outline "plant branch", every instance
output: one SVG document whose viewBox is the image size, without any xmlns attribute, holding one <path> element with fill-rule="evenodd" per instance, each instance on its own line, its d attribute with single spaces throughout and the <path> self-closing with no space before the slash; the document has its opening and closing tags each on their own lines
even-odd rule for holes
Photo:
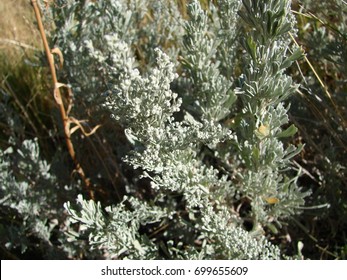
<svg viewBox="0 0 347 280">
<path fill-rule="evenodd" d="M 90 180 L 86 176 L 82 167 L 77 159 L 73 144 L 71 138 L 71 133 L 70 126 L 71 122 L 69 117 L 65 109 L 62 99 L 60 88 L 62 84 L 58 82 L 54 62 L 53 52 L 49 47 L 42 21 L 39 6 L 38 8 L 37 0 L 31 0 L 32 6 L 33 6 L 38 25 L 38 26 L 43 43 L 49 66 L 52 77 L 52 81 L 54 86 L 54 96 L 55 100 L 58 105 L 62 121 L 63 121 L 64 133 L 67 147 L 70 155 L 75 165 L 75 169 L 80 176 L 83 181 L 91 199 L 94 199 L 94 193 L 91 187 Z"/>
</svg>

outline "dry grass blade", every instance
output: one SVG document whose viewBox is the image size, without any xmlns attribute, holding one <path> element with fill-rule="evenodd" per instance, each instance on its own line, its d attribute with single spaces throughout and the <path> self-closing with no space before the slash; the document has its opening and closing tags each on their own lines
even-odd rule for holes
<svg viewBox="0 0 347 280">
<path fill-rule="evenodd" d="M 304 58 L 306 62 L 307 63 L 317 79 L 319 83 L 328 97 L 337 113 L 340 119 L 342 125 L 345 130 L 347 130 L 347 123 L 340 111 L 339 107 L 336 104 L 329 91 L 327 87 L 319 76 L 317 72 L 307 57 L 308 56 L 304 56 Z M 301 47 L 299 45 L 292 34 L 289 31 L 289 34 L 292 40 L 297 47 Z"/>
<path fill-rule="evenodd" d="M 63 67 L 64 60 L 63 55 L 60 49 L 58 48 L 53 48 L 51 51 L 52 54 L 57 54 L 59 56 L 59 60 L 60 64 L 59 65 L 61 70 Z"/>
<path fill-rule="evenodd" d="M 0 38 L 0 43 L 4 43 L 13 45 L 17 47 L 24 48 L 36 51 L 39 51 L 39 49 L 35 47 L 22 42 L 10 39 L 2 38 Z"/>
<path fill-rule="evenodd" d="M 97 129 L 101 127 L 101 125 L 98 125 L 96 126 L 88 132 L 86 132 L 82 124 L 81 123 L 86 121 L 82 120 L 78 120 L 73 117 L 69 117 L 69 123 L 72 124 L 72 123 L 76 125 L 76 126 L 70 129 L 70 135 L 71 135 L 80 128 L 83 134 L 83 135 L 88 136 L 86 137 L 90 136 L 95 133 Z"/>
</svg>

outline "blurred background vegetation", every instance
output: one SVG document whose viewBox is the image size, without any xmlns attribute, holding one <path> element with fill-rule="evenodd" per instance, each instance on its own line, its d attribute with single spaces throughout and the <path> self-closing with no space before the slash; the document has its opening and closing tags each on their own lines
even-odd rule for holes
<svg viewBox="0 0 347 280">
<path fill-rule="evenodd" d="M 283 227 L 273 242 L 288 248 L 288 253 L 295 249 L 290 244 L 291 239 L 302 242 L 304 246 L 302 252 L 305 258 L 316 259 L 347 259 L 347 80 L 347 2 L 342 0 L 330 0 L 316 1 L 293 1 L 293 10 L 297 19 L 298 34 L 296 40 L 305 50 L 307 60 L 302 60 L 290 69 L 291 74 L 300 86 L 296 94 L 291 100 L 291 120 L 300 130 L 292 141 L 296 144 L 304 143 L 305 147 L 294 163 L 302 167 L 303 173 L 299 182 L 303 188 L 311 190 L 312 194 L 308 199 L 306 204 L 307 208 L 302 215 L 293 219 L 288 227 Z M 43 156 L 49 163 L 56 155 L 56 151 L 61 150 L 61 156 L 66 164 L 62 177 L 68 178 L 71 174 L 73 167 L 67 154 L 61 130 L 58 112 L 51 94 L 52 90 L 49 71 L 45 64 L 42 45 L 31 5 L 29 0 L 0 0 L 0 79 L 0 149 L 5 150 L 11 141 L 23 141 L 24 139 L 37 137 Z M 112 162 L 105 168 L 106 176 L 98 176 L 94 169 L 96 164 L 103 164 L 103 155 L 112 153 L 114 143 L 106 144 L 102 136 L 107 130 L 107 120 L 98 136 L 94 136 L 86 142 L 79 137 L 75 146 L 77 154 L 84 157 L 80 159 L 89 176 L 95 176 L 94 182 L 101 178 L 109 178 L 109 184 L 114 187 L 131 176 L 131 174 L 119 174 L 117 160 L 122 155 L 115 156 Z M 2 258 L 24 258 L 20 255 L 13 255 L 1 244 Z M 1 209 L 0 218 L 1 227 L 6 226 L 7 220 L 6 213 Z M 177 0 L 183 13 L 187 0 Z M 106 200 L 110 193 L 100 192 L 99 196 Z M 120 137 L 117 143 L 124 147 L 124 138 Z M 49 18 L 46 24 L 47 31 L 51 30 Z M 202 0 L 203 4 L 208 7 L 208 0 Z"/>
<path fill-rule="evenodd" d="M 23 140 L 28 137 L 32 138 L 37 137 L 41 140 L 42 148 L 48 153 L 49 147 L 45 146 L 46 141 L 50 139 L 48 130 L 54 127 L 54 122 L 52 122 L 51 110 L 53 103 L 49 94 L 50 90 L 50 80 L 47 79 L 48 71 L 39 57 L 43 50 L 39 32 L 38 31 L 30 1 L 24 0 L 15 1 L 11 0 L 3 0 L 0 4 L 0 48 L 0 68 L 1 116 L 0 125 L 1 127 L 0 146 L 3 150 L 8 144 L 8 139 L 13 135 L 17 139 Z M 12 117 L 15 122 L 10 127 L 7 122 Z"/>
</svg>

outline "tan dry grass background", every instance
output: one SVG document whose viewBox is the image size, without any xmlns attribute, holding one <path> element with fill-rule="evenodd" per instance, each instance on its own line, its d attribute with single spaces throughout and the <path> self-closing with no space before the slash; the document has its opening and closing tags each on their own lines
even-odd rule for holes
<svg viewBox="0 0 347 280">
<path fill-rule="evenodd" d="M 41 49 L 41 42 L 39 34 L 37 30 L 33 9 L 30 0 L 0 0 L 0 51 L 2 55 L 5 55 L 6 59 L 12 63 L 19 62 L 24 55 L 30 53 L 34 47 Z"/>
<path fill-rule="evenodd" d="M 51 112 L 54 102 L 52 99 L 50 79 L 47 74 L 47 70 L 40 58 L 43 54 L 43 48 L 33 8 L 30 0 L 0 0 L 0 89 L 2 96 L 7 98 L 6 105 L 21 121 L 17 124 L 21 126 L 21 138 L 31 138 L 36 137 L 40 139 L 47 139 L 48 127 L 52 127 L 51 122 Z M 12 128 L 5 120 L 0 120 L 0 148 L 8 146 L 8 137 L 14 133 Z"/>
</svg>

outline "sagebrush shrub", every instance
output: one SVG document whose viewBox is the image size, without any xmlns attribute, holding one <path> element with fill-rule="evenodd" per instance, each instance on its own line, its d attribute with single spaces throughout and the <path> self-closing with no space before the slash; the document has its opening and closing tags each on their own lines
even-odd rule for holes
<svg viewBox="0 0 347 280">
<path fill-rule="evenodd" d="M 60 77 L 72 86 L 76 102 L 73 111 L 83 116 L 83 108 L 78 106 L 80 100 L 89 106 L 95 120 L 106 112 L 113 120 L 115 128 L 121 126 L 132 150 L 121 160 L 140 173 L 139 179 L 149 181 L 151 190 L 146 197 L 137 194 L 133 179 L 127 181 L 122 201 L 113 205 L 107 205 L 78 196 L 76 207 L 69 197 L 64 205 L 73 223 L 78 223 L 79 227 L 70 227 L 70 240 L 76 247 L 83 242 L 90 250 L 84 252 L 85 257 L 146 259 L 160 258 L 191 259 L 278 259 L 283 257 L 280 248 L 270 243 L 265 232 L 276 232 L 282 221 L 298 213 L 308 192 L 304 192 L 296 185 L 300 172 L 290 162 L 303 148 L 286 144 L 283 139 L 293 136 L 297 129 L 289 123 L 287 98 L 295 92 L 296 86 L 285 71 L 292 63 L 303 56 L 302 50 L 291 45 L 290 34 L 295 34 L 295 21 L 290 8 L 291 2 L 286 0 L 251 1 L 223 0 L 216 1 L 203 8 L 199 1 L 191 1 L 185 9 L 173 1 L 125 0 L 82 1 L 62 0 L 55 3 L 52 14 L 56 25 L 54 42 L 64 55 L 65 65 Z"/>
</svg>

